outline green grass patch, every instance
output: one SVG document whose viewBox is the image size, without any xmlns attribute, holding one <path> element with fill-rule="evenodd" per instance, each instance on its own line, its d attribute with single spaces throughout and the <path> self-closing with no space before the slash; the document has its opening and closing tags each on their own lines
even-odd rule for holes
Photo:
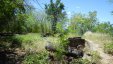
<svg viewBox="0 0 113 64">
<path fill-rule="evenodd" d="M 41 37 L 41 35 L 37 33 L 28 33 L 30 34 L 18 35 L 18 34 L 13 37 L 13 43 L 12 44 L 15 44 L 20 45 L 20 49 L 21 48 L 28 52 L 41 52 L 46 51 L 45 48 L 46 43 L 47 45 L 47 41 L 49 41 L 56 46 L 60 43 L 59 42 L 58 37 L 48 36 L 50 37 Z M 14 45 L 14 46 L 15 46 L 16 45 Z"/>
<path fill-rule="evenodd" d="M 23 60 L 22 64 L 49 64 L 47 61 L 47 53 L 43 53 L 45 52 L 41 53 L 33 53 L 29 54 L 24 57 L 24 62 Z"/>
<path fill-rule="evenodd" d="M 35 51 L 41 51 L 43 47 L 44 50 L 44 45 L 45 43 L 43 39 L 40 34 L 34 33 L 30 33 L 28 34 L 22 35 L 18 35 L 18 34 L 13 37 L 13 44 L 18 44 L 16 45 L 20 44 L 21 45 L 20 49 L 21 48 L 25 49 L 25 51 L 33 52 L 33 51 L 37 52 Z"/>
<path fill-rule="evenodd" d="M 22 35 L 18 35 L 18 34 L 14 36 L 14 39 L 16 39 L 21 42 L 23 43 L 27 43 L 39 40 L 40 38 L 41 40 L 40 34 L 33 33 L 29 33 L 29 34 Z"/>
</svg>

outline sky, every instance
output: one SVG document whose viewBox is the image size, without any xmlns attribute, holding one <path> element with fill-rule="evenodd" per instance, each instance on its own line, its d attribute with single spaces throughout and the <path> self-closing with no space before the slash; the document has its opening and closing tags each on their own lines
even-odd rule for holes
<svg viewBox="0 0 113 64">
<path fill-rule="evenodd" d="M 63 2 L 65 6 L 65 11 L 67 12 L 68 16 L 69 17 L 70 17 L 75 13 L 79 13 L 88 14 L 89 11 L 97 11 L 97 17 L 100 22 L 105 22 L 110 21 L 111 24 L 113 24 L 113 15 L 111 15 L 111 11 L 113 11 L 113 3 L 109 2 L 109 0 L 61 0 L 62 4 Z M 31 4 L 33 4 L 33 5 L 36 9 L 40 11 L 44 10 L 44 4 L 47 4 L 51 1 L 49 0 L 36 0 L 38 1 L 34 0 L 33 1 Z M 55 1 L 57 0 L 52 0 Z"/>
</svg>

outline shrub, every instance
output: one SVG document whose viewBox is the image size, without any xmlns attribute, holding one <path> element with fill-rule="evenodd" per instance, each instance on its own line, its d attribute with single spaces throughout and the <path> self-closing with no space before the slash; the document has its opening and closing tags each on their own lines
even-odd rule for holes
<svg viewBox="0 0 113 64">
<path fill-rule="evenodd" d="M 104 45 L 104 52 L 110 54 L 112 54 L 113 56 L 113 43 L 108 43 Z"/>
<path fill-rule="evenodd" d="M 60 32 L 59 41 L 60 42 L 58 47 L 57 48 L 58 52 L 56 52 L 56 55 L 59 60 L 63 59 L 61 58 L 62 54 L 66 52 L 65 49 L 67 46 L 68 41 L 67 40 L 67 32 L 65 31 L 64 30 L 61 34 Z"/>
</svg>

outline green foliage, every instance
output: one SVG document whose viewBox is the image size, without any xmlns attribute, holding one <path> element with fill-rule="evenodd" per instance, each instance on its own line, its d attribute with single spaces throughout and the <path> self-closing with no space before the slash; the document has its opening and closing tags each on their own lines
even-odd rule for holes
<svg viewBox="0 0 113 64">
<path fill-rule="evenodd" d="M 40 33 L 44 35 L 44 34 L 49 33 L 55 34 L 57 31 L 60 35 L 58 36 L 59 40 L 56 42 L 60 43 L 57 48 L 58 52 L 56 52 L 56 57 L 57 55 L 58 60 L 63 59 L 61 58 L 64 52 L 65 53 L 66 53 L 65 49 L 66 49 L 68 41 L 67 40 L 68 36 L 67 36 L 69 32 L 74 34 L 71 34 L 75 36 L 75 33 L 80 34 L 78 35 L 82 35 L 87 31 L 93 31 L 103 33 L 107 33 L 111 35 L 113 35 L 113 25 L 108 22 L 102 23 L 97 23 L 97 17 L 96 19 L 97 13 L 96 11 L 90 12 L 89 11 L 88 15 L 80 13 L 76 14 L 74 14 L 70 21 L 71 21 L 69 26 L 68 29 L 65 30 L 65 21 L 69 21 L 65 18 L 66 13 L 62 10 L 64 10 L 64 4 L 60 2 L 62 1 L 60 0 L 56 0 L 55 4 L 53 1 L 54 0 L 50 0 L 50 4 L 46 4 L 45 6 L 45 10 L 46 14 L 42 12 L 37 12 L 33 10 L 31 10 L 29 11 L 26 7 L 24 3 L 27 0 L 0 0 L 0 33 L 3 32 L 3 33 L 7 32 L 14 33 L 20 33 L 18 34 L 25 33 Z M 5 37 L 3 43 L 2 42 L 1 44 L 2 40 L 0 40 L 0 46 L 4 48 L 9 48 L 11 44 L 11 47 L 17 47 L 24 48 L 26 52 L 27 49 L 28 54 L 26 55 L 24 59 L 23 64 L 46 64 L 44 63 L 50 64 L 46 61 L 47 57 L 47 53 L 43 52 L 42 53 L 36 53 L 38 49 L 38 51 L 39 52 L 39 50 L 44 50 L 45 40 L 43 41 L 42 37 L 39 37 L 42 35 L 36 34 L 28 34 L 20 35 L 16 34 L 12 37 Z M 91 52 L 92 57 L 90 61 L 86 59 L 76 59 L 71 63 L 86 64 L 95 63 L 99 62 L 100 58 L 99 54 L 96 52 Z M 106 53 L 113 54 L 113 43 L 108 43 L 104 45 L 104 50 Z M 89 36 L 90 40 L 92 38 L 100 39 L 101 38 L 101 43 L 102 41 L 107 42 L 105 41 L 107 37 L 102 38 L 104 36 L 102 36 L 98 34 L 95 34 L 97 36 L 98 35 L 98 36 L 99 37 L 95 37 L 95 36 L 90 34 Z M 5 44 L 4 43 L 4 42 L 8 44 L 7 45 Z M 9 42 L 13 42 L 11 43 L 9 45 Z M 108 39 L 107 40 L 108 42 Z"/>
<path fill-rule="evenodd" d="M 19 23 L 22 23 L 19 21 L 23 21 L 21 22 L 24 23 L 23 20 L 25 20 L 25 14 L 24 16 L 25 12 L 24 0 L 15 0 L 17 1 L 9 0 L 1 0 L 0 3 L 0 31 L 3 32 L 15 32 L 15 30 L 16 29 L 17 30 L 19 31 L 20 30 L 19 34 L 24 28 L 25 27 L 21 27 L 24 25 Z M 15 28 L 14 30 L 14 26 Z"/>
<path fill-rule="evenodd" d="M 71 19 L 71 23 L 70 28 L 75 31 L 72 32 L 75 32 L 79 34 L 79 35 L 83 35 L 86 31 L 93 31 L 93 26 L 94 28 L 97 22 L 97 20 L 96 16 L 97 12 L 95 11 L 91 12 L 90 11 L 88 15 L 87 15 L 79 13 L 78 14 L 74 14 L 72 18 Z"/>
<path fill-rule="evenodd" d="M 35 17 L 33 12 L 29 13 L 27 20 L 25 24 L 27 28 L 27 32 L 39 32 L 38 27 L 39 29 L 39 25 Z"/>
<path fill-rule="evenodd" d="M 88 59 L 84 59 L 80 61 L 82 62 L 80 63 L 85 64 L 90 64 L 90 61 Z"/>
<path fill-rule="evenodd" d="M 28 50 L 30 48 L 27 49 L 26 48 L 26 46 L 29 46 L 30 47 L 30 45 L 32 49 L 33 46 L 34 44 L 35 46 L 34 42 L 40 40 L 40 35 L 38 34 L 33 34 L 19 35 L 18 34 L 12 37 L 12 43 L 11 47 L 16 47 L 14 46 L 25 49 Z M 13 46 L 13 44 L 14 44 L 14 45 Z M 32 45 L 32 46 L 31 46 L 31 45 Z"/>
<path fill-rule="evenodd" d="M 27 28 L 26 27 L 27 31 L 27 32 L 38 33 L 44 34 L 47 33 L 51 33 L 51 25 L 50 21 L 47 20 L 47 17 L 45 13 L 41 12 L 31 12 L 28 16 L 27 20 L 25 24 Z"/>
<path fill-rule="evenodd" d="M 62 55 L 67 52 L 66 51 L 66 50 L 68 42 L 67 38 L 69 38 L 67 36 L 68 32 L 64 31 L 60 33 L 59 37 L 59 41 L 57 42 L 60 42 L 58 47 L 57 48 L 58 51 L 56 53 L 57 58 L 60 60 L 62 59 Z"/>
<path fill-rule="evenodd" d="M 110 54 L 112 54 L 113 56 L 113 43 L 106 43 L 104 46 L 104 52 Z"/>
<path fill-rule="evenodd" d="M 52 33 L 51 28 L 51 22 L 46 19 L 48 18 L 44 18 L 41 20 L 39 20 L 39 22 L 40 26 L 39 24 L 40 33 L 44 34 L 48 33 Z"/>
<path fill-rule="evenodd" d="M 46 61 L 47 59 L 47 53 L 41 52 L 43 53 L 31 53 L 26 55 L 24 59 L 23 64 L 50 64 Z"/>
<path fill-rule="evenodd" d="M 40 39 L 40 35 L 38 34 L 33 33 L 35 34 L 31 33 L 28 33 L 30 34 L 22 35 L 18 35 L 18 33 L 15 37 L 14 35 L 14 38 L 19 40 L 20 41 L 24 43 L 31 42 L 35 41 L 36 40 Z"/>
<path fill-rule="evenodd" d="M 18 14 L 16 20 L 18 21 L 15 21 L 13 28 L 12 26 L 13 30 L 12 28 L 13 32 L 13 33 L 17 33 L 20 34 L 28 32 L 27 31 L 26 27 L 25 22 L 28 16 L 29 15 L 23 14 Z M 14 26 L 15 26 L 15 27 L 14 28 Z"/>
<path fill-rule="evenodd" d="M 113 36 L 113 25 L 111 24 L 109 23 L 111 22 L 103 22 L 105 23 L 100 23 L 97 25 L 96 26 L 94 29 L 96 32 L 104 33 L 111 34 L 109 35 Z"/>
<path fill-rule="evenodd" d="M 51 28 L 54 34 L 56 33 L 56 28 L 57 22 L 62 20 L 62 19 L 65 15 L 63 12 L 64 8 L 64 4 L 63 3 L 62 4 L 60 0 L 56 0 L 55 4 L 54 2 L 53 4 L 53 0 L 50 0 L 50 4 L 46 4 L 45 7 L 45 11 L 48 16 L 49 20 L 50 19 L 52 27 L 51 25 Z"/>
<path fill-rule="evenodd" d="M 57 26 L 57 33 L 62 33 L 67 31 L 68 33 L 69 31 L 68 26 L 67 26 L 69 22 L 69 20 L 65 18 L 60 22 L 58 22 L 56 28 Z"/>
</svg>

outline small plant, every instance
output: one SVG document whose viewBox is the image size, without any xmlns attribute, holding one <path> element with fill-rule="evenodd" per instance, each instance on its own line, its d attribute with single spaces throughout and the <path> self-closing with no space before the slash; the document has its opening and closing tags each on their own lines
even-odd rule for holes
<svg viewBox="0 0 113 64">
<path fill-rule="evenodd" d="M 75 59 L 70 63 L 73 64 L 90 64 L 91 63 L 88 59 L 84 59 L 80 58 L 79 59 Z"/>
<path fill-rule="evenodd" d="M 57 48 L 58 52 L 56 52 L 56 56 L 57 56 L 59 60 L 63 58 L 60 57 L 66 52 L 65 49 L 67 46 L 68 41 L 67 40 L 67 33 L 68 32 L 64 31 L 60 34 L 59 39 L 59 41 L 60 43 L 58 47 Z"/>
<path fill-rule="evenodd" d="M 104 44 L 104 52 L 110 54 L 112 54 L 113 56 L 113 43 L 106 43 L 108 44 Z"/>
<path fill-rule="evenodd" d="M 90 61 L 88 59 L 84 59 L 80 61 L 82 62 L 80 63 L 85 64 L 90 64 Z"/>
<path fill-rule="evenodd" d="M 91 54 L 92 55 L 91 59 L 91 63 L 100 63 L 100 60 L 101 58 L 98 52 L 96 51 L 91 51 L 90 55 Z"/>
</svg>

